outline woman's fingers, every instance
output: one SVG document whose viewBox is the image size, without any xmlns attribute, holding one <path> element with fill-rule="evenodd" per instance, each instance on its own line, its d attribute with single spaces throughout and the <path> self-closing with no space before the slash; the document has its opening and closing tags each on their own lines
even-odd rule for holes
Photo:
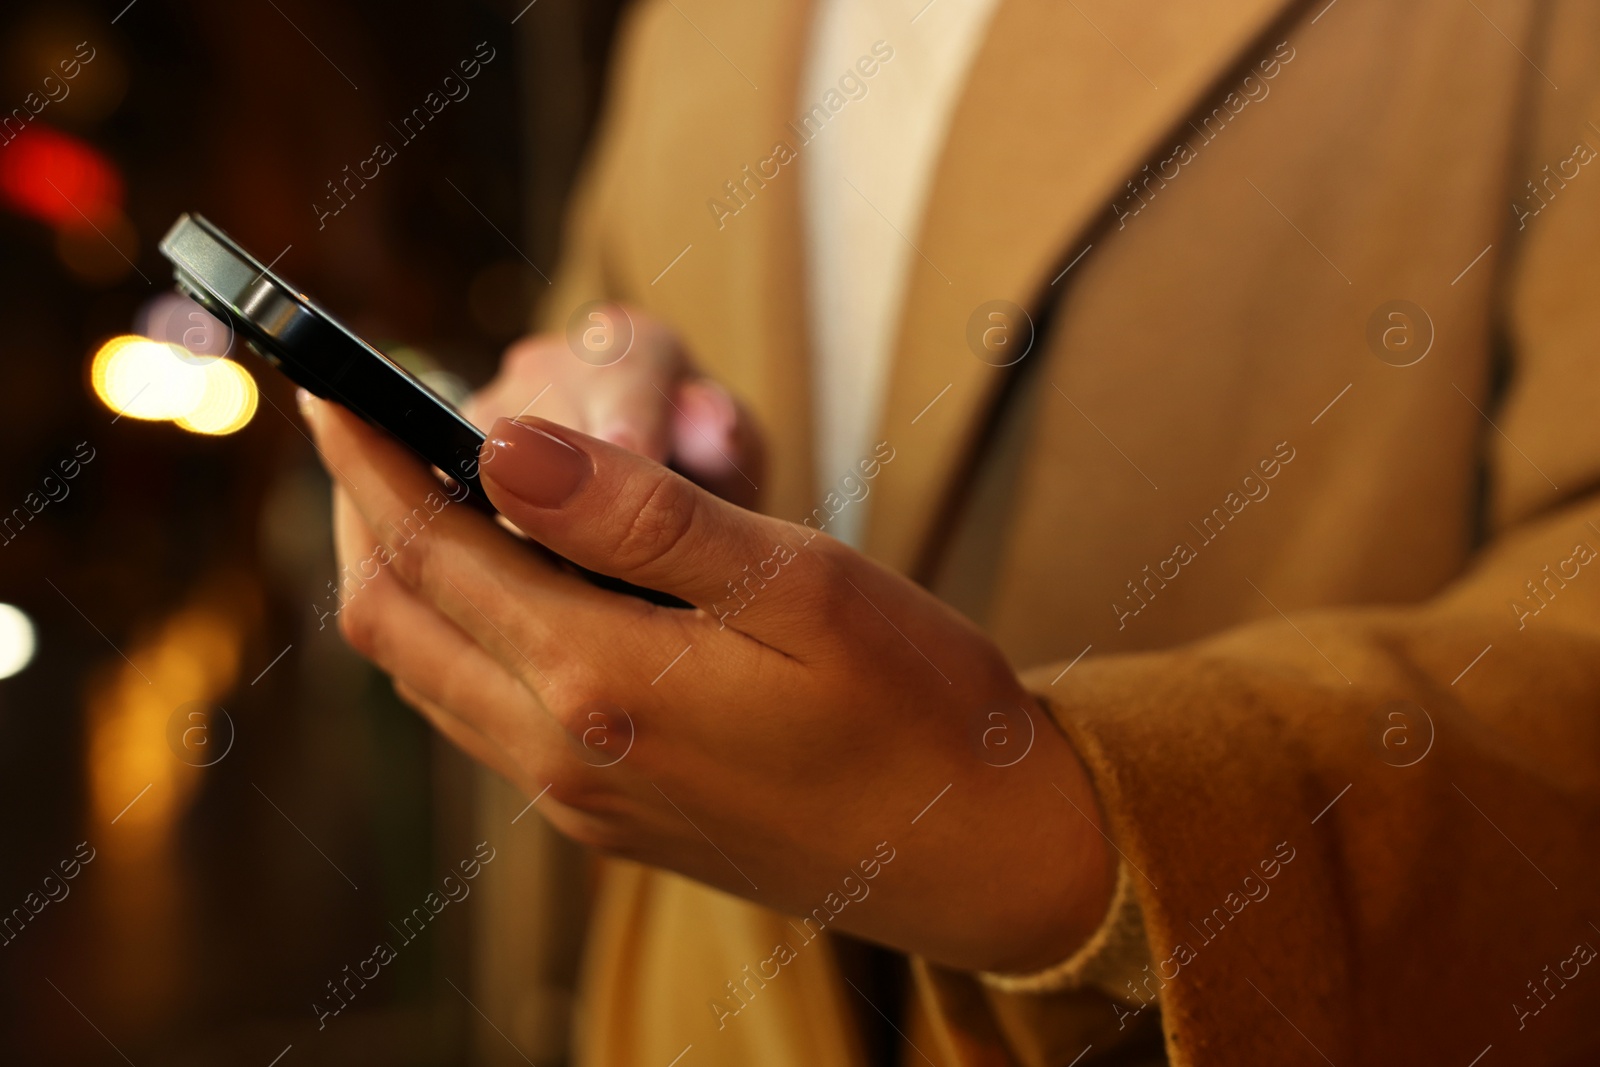
<svg viewBox="0 0 1600 1067">
<path fill-rule="evenodd" d="M 763 442 L 750 415 L 722 385 L 696 373 L 674 332 L 653 317 L 613 303 L 593 306 L 564 333 L 527 336 L 509 348 L 495 377 L 466 404 L 463 414 L 485 432 L 496 419 L 535 416 L 569 427 L 670 466 L 717 495 L 745 507 L 755 507 L 765 463 Z"/>
<path fill-rule="evenodd" d="M 584 567 L 679 597 L 711 613 L 719 627 L 729 626 L 777 648 L 789 650 L 791 638 L 814 631 L 831 598 L 828 542 L 809 530 L 735 507 L 665 468 L 615 446 L 539 419 L 503 420 L 497 421 L 483 449 L 480 466 L 484 488 L 498 509 L 531 537 Z"/>
<path fill-rule="evenodd" d="M 485 432 L 496 418 L 534 413 L 568 424 L 579 421 L 581 414 L 566 380 L 572 358 L 558 338 L 541 335 L 524 337 L 508 349 L 495 376 L 462 407 L 463 415 Z"/>
<path fill-rule="evenodd" d="M 485 431 L 495 418 L 535 414 L 611 442 L 665 463 L 672 445 L 667 398 L 684 372 L 684 362 L 675 340 L 663 328 L 642 322 L 637 327 L 626 311 L 612 304 L 590 312 L 595 321 L 571 337 L 552 334 L 525 337 L 507 351 L 498 374 L 468 403 L 465 415 Z"/>
<path fill-rule="evenodd" d="M 352 646 L 397 680 L 408 691 L 444 711 L 487 743 L 515 754 L 538 756 L 539 751 L 523 752 L 531 736 L 539 748 L 554 751 L 562 739 L 559 727 L 548 718 L 534 696 L 471 637 L 405 587 L 385 568 L 379 567 L 357 585 L 348 584 L 337 621 Z M 346 492 L 336 490 L 334 511 L 336 546 L 346 574 L 372 555 L 374 539 Z"/>
<path fill-rule="evenodd" d="M 306 415 L 327 460 L 381 551 L 374 554 L 378 563 L 467 634 L 509 673 L 523 681 L 533 693 L 545 694 L 556 687 L 563 673 L 587 677 L 610 669 L 626 678 L 642 662 L 653 662 L 684 647 L 677 627 L 647 628 L 635 624 L 653 609 L 642 601 L 598 589 L 507 535 L 485 516 L 450 500 L 439 485 L 403 447 L 336 405 L 311 400 Z M 485 455 L 485 474 L 495 460 Z"/>
<path fill-rule="evenodd" d="M 754 508 L 760 497 L 759 481 L 765 469 L 764 445 L 751 416 L 726 389 L 708 377 L 693 377 L 679 382 L 672 400 L 671 451 L 673 466 L 706 490 L 742 507 Z"/>
</svg>

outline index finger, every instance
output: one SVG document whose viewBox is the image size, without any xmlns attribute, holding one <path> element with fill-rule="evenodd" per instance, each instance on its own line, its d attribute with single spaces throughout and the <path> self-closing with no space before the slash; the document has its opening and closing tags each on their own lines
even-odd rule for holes
<svg viewBox="0 0 1600 1067">
<path fill-rule="evenodd" d="M 337 405 L 313 401 L 307 418 L 356 511 L 391 554 L 394 575 L 432 604 L 535 692 L 561 687 L 564 678 L 593 672 L 597 665 L 627 674 L 641 655 L 654 659 L 670 646 L 677 651 L 679 631 L 637 625 L 650 612 L 681 615 L 634 598 L 601 590 L 540 556 L 473 509 L 453 505 L 440 484 L 399 443 L 369 427 Z"/>
</svg>

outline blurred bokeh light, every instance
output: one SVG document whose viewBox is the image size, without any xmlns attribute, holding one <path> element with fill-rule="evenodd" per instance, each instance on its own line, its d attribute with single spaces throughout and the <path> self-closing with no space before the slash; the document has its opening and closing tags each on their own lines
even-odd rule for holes
<svg viewBox="0 0 1600 1067">
<path fill-rule="evenodd" d="M 246 426 L 256 411 L 259 393 L 253 377 L 239 364 L 217 357 L 201 359 L 183 347 L 135 335 L 119 335 L 103 344 L 92 359 L 90 382 L 97 397 L 117 415 L 152 421 L 171 421 L 192 432 L 210 435 L 228 435 Z"/>
<path fill-rule="evenodd" d="M 21 610 L 13 605 L 0 603 L 0 679 L 11 677 L 25 668 L 32 659 L 36 647 L 35 628 L 30 618 Z"/>
<path fill-rule="evenodd" d="M 204 387 L 199 402 L 184 414 L 173 420 L 180 428 L 207 435 L 227 435 L 242 429 L 253 418 L 258 402 L 258 389 L 252 376 L 241 365 L 229 360 L 219 358 L 203 365 Z"/>
<path fill-rule="evenodd" d="M 88 143 L 34 121 L 0 153 L 0 199 L 12 210 L 58 227 L 92 227 L 95 223 L 122 213 L 123 182 L 114 165 Z"/>
<path fill-rule="evenodd" d="M 367 338 L 454 399 L 492 375 L 504 345 L 522 332 L 558 248 L 563 200 L 596 107 L 619 0 L 473 0 L 442 6 L 285 0 L 263 7 L 184 0 L 7 0 L 0 20 L 0 316 L 7 324 L 7 383 L 0 396 L 8 462 L 0 467 L 0 511 L 11 516 L 0 566 L 0 616 L 0 696 L 0 899 L 19 904 L 78 842 L 99 857 L 0 957 L 0 1063 L 340 1063 L 430 1067 L 562 1066 L 562 1021 L 522 1007 L 535 994 L 565 1003 L 567 975 L 530 970 L 526 943 L 543 934 L 500 913 L 532 892 L 501 868 L 502 888 L 451 911 L 334 1025 L 321 1030 L 305 1001 L 388 921 L 422 898 L 494 817 L 506 855 L 547 856 L 541 823 L 478 807 L 487 783 L 394 698 L 392 686 L 344 648 L 322 608 L 333 576 L 329 483 L 295 414 L 291 383 L 246 356 L 228 322 L 177 292 L 155 242 L 181 211 L 206 213 Z M 406 114 L 481 40 L 505 57 L 483 67 L 471 90 L 324 228 L 311 207 L 397 114 Z M 185 708 L 204 708 L 206 759 L 196 765 L 191 718 Z"/>
</svg>

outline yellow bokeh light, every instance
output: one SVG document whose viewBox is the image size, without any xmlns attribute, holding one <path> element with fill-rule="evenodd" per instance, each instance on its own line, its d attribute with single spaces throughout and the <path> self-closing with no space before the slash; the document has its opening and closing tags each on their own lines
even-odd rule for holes
<svg viewBox="0 0 1600 1067">
<path fill-rule="evenodd" d="M 95 354 L 91 367 L 91 385 L 99 399 L 120 416 L 153 421 L 171 421 L 192 432 L 209 435 L 231 434 L 249 423 L 257 408 L 259 392 L 252 376 L 242 366 L 222 358 L 197 359 L 177 346 L 134 335 L 121 335 L 106 342 Z"/>
<path fill-rule="evenodd" d="M 140 337 L 125 335 L 110 339 L 96 354 L 91 370 L 91 380 L 95 393 L 113 412 L 133 418 L 157 421 L 179 418 L 200 403 L 206 387 L 203 368 L 179 359 L 171 346 Z"/>
<path fill-rule="evenodd" d="M 226 435 L 236 432 L 249 423 L 258 406 L 258 389 L 252 376 L 242 366 L 227 359 L 216 359 L 204 364 L 205 388 L 199 403 L 186 414 L 174 420 L 177 425 L 192 432 L 209 435 Z"/>
<path fill-rule="evenodd" d="M 202 770 L 173 756 L 165 730 L 174 709 L 190 701 L 214 702 L 231 688 L 237 679 L 243 635 L 241 623 L 214 607 L 198 604 L 182 609 L 163 623 L 156 633 L 133 644 L 127 664 L 117 663 L 91 684 L 89 703 L 89 776 L 94 809 L 101 821 L 119 820 L 119 825 L 148 840 L 119 842 L 132 850 L 160 843 L 168 835 L 199 784 Z M 142 797 L 137 805 L 128 806 L 134 796 Z"/>
</svg>

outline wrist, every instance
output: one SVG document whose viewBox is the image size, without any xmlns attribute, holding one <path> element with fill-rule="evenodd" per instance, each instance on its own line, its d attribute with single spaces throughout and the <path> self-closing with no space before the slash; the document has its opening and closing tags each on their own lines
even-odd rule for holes
<svg viewBox="0 0 1600 1067">
<path fill-rule="evenodd" d="M 1004 933 L 993 942 L 990 962 L 972 969 L 1004 973 L 1028 973 L 1051 967 L 1077 952 L 1103 924 L 1115 891 L 1118 856 L 1104 830 L 1104 818 L 1088 772 L 1074 749 L 1042 707 L 1031 704 L 1038 735 L 1032 752 L 1009 770 L 1020 772 L 1005 815 L 1017 832 L 1001 834 L 994 858 L 996 882 L 1012 900 L 997 909 L 995 927 Z"/>
<path fill-rule="evenodd" d="M 1001 764 L 968 757 L 946 793 L 920 816 L 900 853 L 900 879 L 878 930 L 866 934 L 947 967 L 974 972 L 1027 973 L 1048 968 L 1073 955 L 1104 922 L 1115 886 L 1118 857 L 1103 832 L 1101 810 L 1085 768 L 1067 739 L 1030 696 L 1020 696 L 1034 731 L 1025 756 Z"/>
</svg>

